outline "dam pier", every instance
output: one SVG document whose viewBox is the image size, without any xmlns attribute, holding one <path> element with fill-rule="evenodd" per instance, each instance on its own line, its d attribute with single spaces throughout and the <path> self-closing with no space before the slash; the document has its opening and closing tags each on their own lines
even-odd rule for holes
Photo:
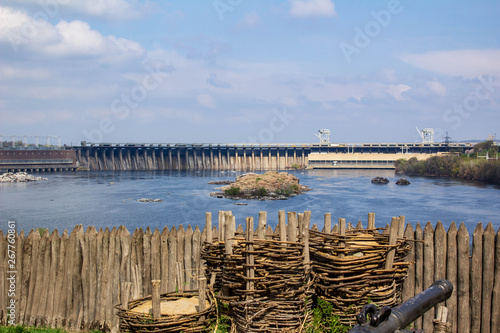
<svg viewBox="0 0 500 333">
<path fill-rule="evenodd" d="M 370 143 L 348 144 L 325 143 L 307 144 L 230 144 L 146 143 L 91 143 L 82 141 L 80 146 L 66 146 L 47 149 L 42 148 L 14 147 L 0 149 L 0 171 L 25 171 L 32 172 L 88 170 L 93 171 L 148 170 L 197 171 L 253 171 L 327 168 L 332 169 L 394 169 L 394 163 L 397 159 L 414 157 L 420 160 L 439 155 L 462 153 L 473 147 L 473 143 Z"/>
<path fill-rule="evenodd" d="M 201 171 L 246 171 L 285 170 L 303 168 L 359 168 L 394 169 L 394 162 L 398 159 L 415 157 L 420 160 L 434 156 L 458 152 L 462 153 L 474 146 L 470 143 L 396 143 L 382 144 L 376 143 L 344 144 L 223 144 L 128 144 L 94 143 L 82 142 L 80 147 L 75 147 L 78 165 L 87 167 L 91 170 L 178 170 Z"/>
</svg>

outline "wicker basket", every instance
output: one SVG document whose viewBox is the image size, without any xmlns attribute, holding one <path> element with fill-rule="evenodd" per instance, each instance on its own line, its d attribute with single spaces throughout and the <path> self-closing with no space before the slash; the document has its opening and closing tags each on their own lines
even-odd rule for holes
<svg viewBox="0 0 500 333">
<path fill-rule="evenodd" d="M 198 312 L 199 311 L 183 314 L 164 314 L 162 310 L 161 318 L 157 319 L 152 319 L 152 314 L 147 311 L 150 306 L 151 300 L 151 296 L 133 300 L 128 303 L 128 309 L 122 309 L 121 304 L 114 307 L 118 310 L 118 315 L 120 318 L 120 330 L 126 332 L 156 333 L 187 332 L 205 332 L 209 331 L 210 319 L 215 318 L 216 310 L 216 304 L 211 294 L 207 292 L 207 301 L 209 305 L 204 311 Z M 160 301 L 162 305 L 167 302 L 173 302 L 185 300 L 192 300 L 198 296 L 197 292 L 185 292 L 183 293 L 168 293 L 160 295 Z"/>
<path fill-rule="evenodd" d="M 381 234 L 377 231 L 359 229 L 361 230 L 347 230 L 345 237 L 337 234 L 328 234 L 311 231 L 311 259 L 313 266 L 314 286 L 318 297 L 331 302 L 341 322 L 347 325 L 354 325 L 356 321 L 356 315 L 366 303 L 372 302 L 380 306 L 396 306 L 401 300 L 401 292 L 403 280 L 406 276 L 409 264 L 404 260 L 411 247 L 404 239 L 399 239 L 394 247 L 389 245 L 389 235 Z M 385 269 L 385 265 L 388 251 L 396 247 L 394 263 L 391 269 Z"/>
</svg>

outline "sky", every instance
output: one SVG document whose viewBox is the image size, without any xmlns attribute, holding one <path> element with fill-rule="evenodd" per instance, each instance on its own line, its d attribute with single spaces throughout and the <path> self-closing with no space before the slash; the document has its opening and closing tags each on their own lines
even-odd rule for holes
<svg viewBox="0 0 500 333">
<path fill-rule="evenodd" d="M 0 136 L 61 136 L 62 143 L 77 145 L 81 142 L 141 143 L 314 143 L 319 129 L 330 129 L 330 142 L 349 143 L 372 142 L 421 142 L 417 128 L 434 128 L 434 141 L 443 142 L 447 132 L 451 140 L 485 140 L 490 135 L 500 134 L 500 0 L 456 1 L 392 0 L 387 1 L 275 0 L 181 0 L 163 1 L 111 0 L 3 0 L 0 4 Z"/>
</svg>

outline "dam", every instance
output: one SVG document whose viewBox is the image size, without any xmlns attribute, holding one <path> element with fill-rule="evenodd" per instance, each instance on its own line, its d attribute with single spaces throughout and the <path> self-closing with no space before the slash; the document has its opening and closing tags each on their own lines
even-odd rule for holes
<svg viewBox="0 0 500 333">
<path fill-rule="evenodd" d="M 408 159 L 414 157 L 420 160 L 439 155 L 462 153 L 473 147 L 474 143 L 369 143 L 347 144 L 326 143 L 282 144 L 256 144 L 236 143 L 218 144 L 158 143 L 91 143 L 82 141 L 80 146 L 63 146 L 52 149 L 34 149 L 27 147 L 5 148 L 0 150 L 0 172 L 11 171 L 48 172 L 83 170 L 97 171 L 142 170 L 211 171 L 254 171 L 328 168 L 361 169 L 393 169 L 395 160 L 402 158 Z"/>
<path fill-rule="evenodd" d="M 308 168 L 364 168 L 387 169 L 394 168 L 394 161 L 398 159 L 415 157 L 420 160 L 439 155 L 454 153 L 462 153 L 473 147 L 473 143 L 401 143 L 321 144 L 200 144 L 125 143 L 121 144 L 105 143 L 90 143 L 83 141 L 80 146 L 74 148 L 76 152 L 77 164 L 90 170 L 174 170 L 205 171 L 245 171 L 284 170 Z"/>
</svg>

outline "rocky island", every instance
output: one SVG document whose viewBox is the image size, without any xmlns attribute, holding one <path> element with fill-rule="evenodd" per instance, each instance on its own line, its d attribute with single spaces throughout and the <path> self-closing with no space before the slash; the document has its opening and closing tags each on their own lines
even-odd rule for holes
<svg viewBox="0 0 500 333">
<path fill-rule="evenodd" d="M 46 178 L 33 176 L 25 172 L 19 172 L 15 173 L 11 172 L 7 172 L 0 175 L 0 182 L 19 182 L 40 181 L 44 181 L 49 180 Z"/>
<path fill-rule="evenodd" d="M 269 171 L 264 174 L 248 173 L 238 176 L 233 183 L 232 181 L 229 185 L 218 188 L 221 192 L 214 192 L 209 195 L 221 198 L 224 197 L 235 199 L 246 199 L 269 200 L 283 200 L 310 190 L 307 186 L 299 184 L 299 178 L 285 172 Z"/>
</svg>

